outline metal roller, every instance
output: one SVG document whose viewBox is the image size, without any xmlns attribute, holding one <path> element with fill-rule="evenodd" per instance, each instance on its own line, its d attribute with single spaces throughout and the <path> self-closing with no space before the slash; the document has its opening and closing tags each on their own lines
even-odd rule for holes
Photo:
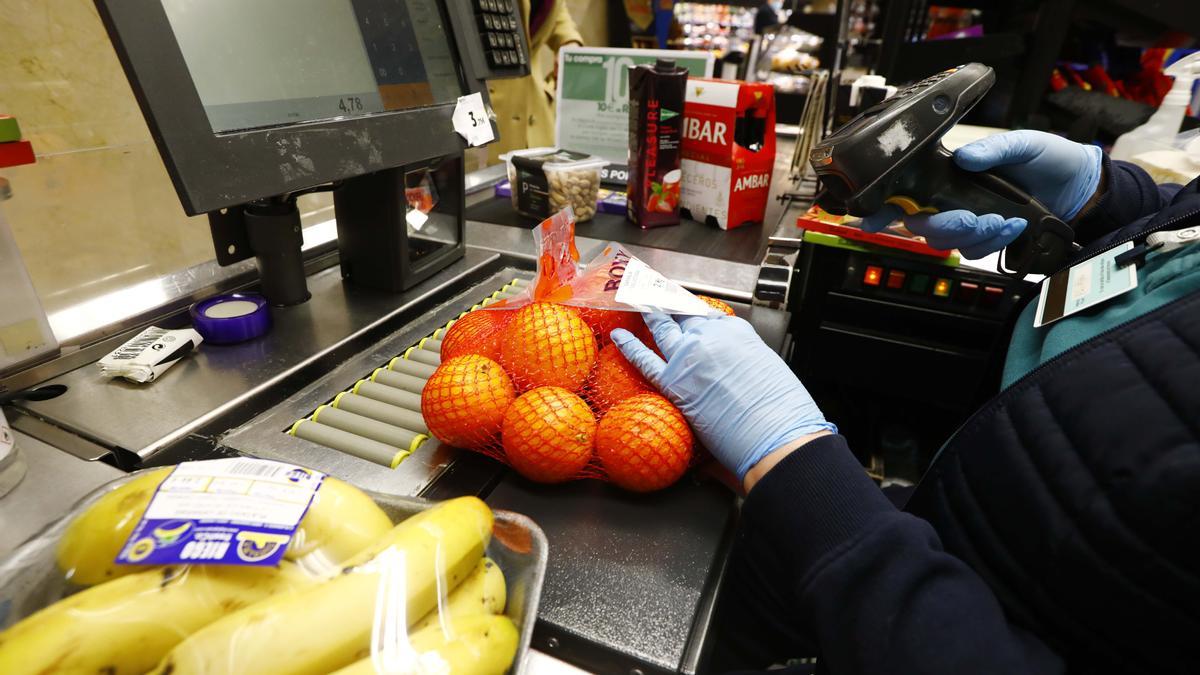
<svg viewBox="0 0 1200 675">
<path fill-rule="evenodd" d="M 530 281 L 528 279 L 520 278 L 515 278 L 507 285 L 520 287 L 522 288 L 529 285 Z"/>
<path fill-rule="evenodd" d="M 412 452 L 429 437 L 417 431 L 399 427 L 345 410 L 328 406 L 320 406 L 311 417 L 313 421 L 392 446 Z"/>
<path fill-rule="evenodd" d="M 380 368 L 375 370 L 369 379 L 373 382 L 413 393 L 419 396 L 425 385 L 426 379 L 407 374 L 392 371 Z"/>
<path fill-rule="evenodd" d="M 433 336 L 424 339 L 418 344 L 422 349 L 440 354 L 442 345 L 442 340 Z"/>
<path fill-rule="evenodd" d="M 352 388 L 352 393 L 367 397 L 385 403 L 410 410 L 421 411 L 421 394 L 403 390 L 366 380 L 361 380 Z"/>
<path fill-rule="evenodd" d="M 440 365 L 441 360 L 440 354 L 421 347 L 415 347 L 405 351 L 404 358 L 408 360 L 412 360 L 436 366 Z"/>
<path fill-rule="evenodd" d="M 307 419 L 296 421 L 290 430 L 289 434 L 344 453 L 394 469 L 410 452 L 407 448 L 401 449 L 339 429 Z"/>
<path fill-rule="evenodd" d="M 391 425 L 405 429 L 409 429 L 428 435 L 428 428 L 420 412 L 396 406 L 363 396 L 348 392 L 343 392 L 336 397 L 331 405 L 335 408 L 367 417 Z"/>
<path fill-rule="evenodd" d="M 429 378 L 436 370 L 436 366 L 418 361 L 395 357 L 389 363 L 387 368 L 392 371 L 410 375 L 420 378 L 425 379 Z"/>
</svg>

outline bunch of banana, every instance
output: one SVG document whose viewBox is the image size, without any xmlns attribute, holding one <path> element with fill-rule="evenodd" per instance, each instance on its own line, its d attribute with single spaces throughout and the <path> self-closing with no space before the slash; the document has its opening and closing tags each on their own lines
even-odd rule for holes
<svg viewBox="0 0 1200 675">
<path fill-rule="evenodd" d="M 156 490 L 171 471 L 170 467 L 147 472 L 105 494 L 86 511 L 68 525 L 57 551 L 58 565 L 69 581 L 77 585 L 89 586 L 141 571 L 138 566 L 118 565 L 114 562 L 135 526 L 139 522 Z M 353 555 L 379 539 L 393 526 L 390 520 L 368 495 L 338 479 L 326 477 L 291 542 L 285 557 L 313 576 L 324 576 L 335 572 Z"/>
<path fill-rule="evenodd" d="M 505 599 L 504 580 L 494 562 L 481 558 L 492 531 L 493 517 L 487 506 L 476 498 L 466 497 L 445 502 L 407 519 L 350 560 L 342 575 L 309 588 L 272 597 L 213 621 L 174 647 L 153 672 L 165 675 L 260 673 L 322 675 L 347 667 L 404 672 L 502 673 L 511 665 L 517 646 L 516 628 L 509 619 L 492 613 L 502 610 Z"/>
<path fill-rule="evenodd" d="M 190 634 L 230 612 L 278 594 L 291 592 L 318 583 L 289 562 L 277 569 L 234 566 L 134 568 L 134 573 L 78 592 L 26 618 L 0 634 L 0 673 L 105 673 L 110 675 L 141 674 L 156 666 L 163 656 Z"/>
</svg>

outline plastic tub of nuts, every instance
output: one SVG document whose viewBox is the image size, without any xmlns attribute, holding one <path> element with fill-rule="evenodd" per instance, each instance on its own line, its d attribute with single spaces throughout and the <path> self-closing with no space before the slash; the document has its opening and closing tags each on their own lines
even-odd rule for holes
<svg viewBox="0 0 1200 675">
<path fill-rule="evenodd" d="M 513 206 L 522 215 L 532 218 L 543 219 L 567 206 L 572 206 L 578 223 L 589 220 L 595 215 L 600 185 L 601 169 L 609 163 L 601 158 L 583 153 L 545 147 L 514 151 L 501 156 L 506 162 Z"/>
</svg>

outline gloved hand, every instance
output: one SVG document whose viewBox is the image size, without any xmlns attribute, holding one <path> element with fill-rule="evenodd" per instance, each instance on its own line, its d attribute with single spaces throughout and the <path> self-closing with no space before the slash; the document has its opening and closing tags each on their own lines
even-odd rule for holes
<svg viewBox="0 0 1200 675">
<path fill-rule="evenodd" d="M 651 313 L 643 316 L 665 361 L 624 328 L 613 330 L 610 337 L 629 361 L 681 410 L 706 448 L 741 480 L 754 465 L 774 450 L 800 437 L 825 430 L 836 432 L 836 427 L 825 420 L 814 400 L 784 362 L 760 338 L 747 322 L 737 317 L 685 317 L 678 322 L 667 314 Z"/>
<path fill-rule="evenodd" d="M 962 169 L 979 172 L 995 168 L 997 174 L 1023 188 L 1064 221 L 1074 218 L 1097 190 L 1102 172 L 1102 153 L 1099 147 L 1079 144 L 1045 132 L 1023 130 L 1004 133 L 978 140 L 961 147 L 954 154 L 954 160 Z M 896 205 L 886 205 L 879 212 L 863 219 L 862 228 L 869 232 L 878 232 L 897 219 L 902 219 L 909 230 L 925 238 L 932 247 L 943 249 L 958 248 L 967 259 L 979 258 L 1001 249 L 1017 238 L 1028 224 L 1023 218 L 1004 218 L 996 214 L 977 215 L 968 210 L 952 210 L 933 215 L 921 214 L 906 217 Z"/>
</svg>

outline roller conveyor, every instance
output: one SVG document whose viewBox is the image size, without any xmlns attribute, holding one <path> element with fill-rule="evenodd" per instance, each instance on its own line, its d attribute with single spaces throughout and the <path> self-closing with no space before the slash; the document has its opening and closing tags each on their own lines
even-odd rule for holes
<svg viewBox="0 0 1200 675">
<path fill-rule="evenodd" d="M 351 388 L 336 395 L 333 400 L 319 406 L 304 418 L 295 422 L 286 432 L 290 435 L 345 454 L 394 469 L 429 439 L 428 428 L 420 412 L 420 395 L 426 382 L 441 362 L 440 352 L 443 337 L 456 320 L 452 320 L 420 341 L 355 383 Z M 471 307 L 471 311 L 517 295 L 529 282 L 516 278 Z"/>
</svg>

